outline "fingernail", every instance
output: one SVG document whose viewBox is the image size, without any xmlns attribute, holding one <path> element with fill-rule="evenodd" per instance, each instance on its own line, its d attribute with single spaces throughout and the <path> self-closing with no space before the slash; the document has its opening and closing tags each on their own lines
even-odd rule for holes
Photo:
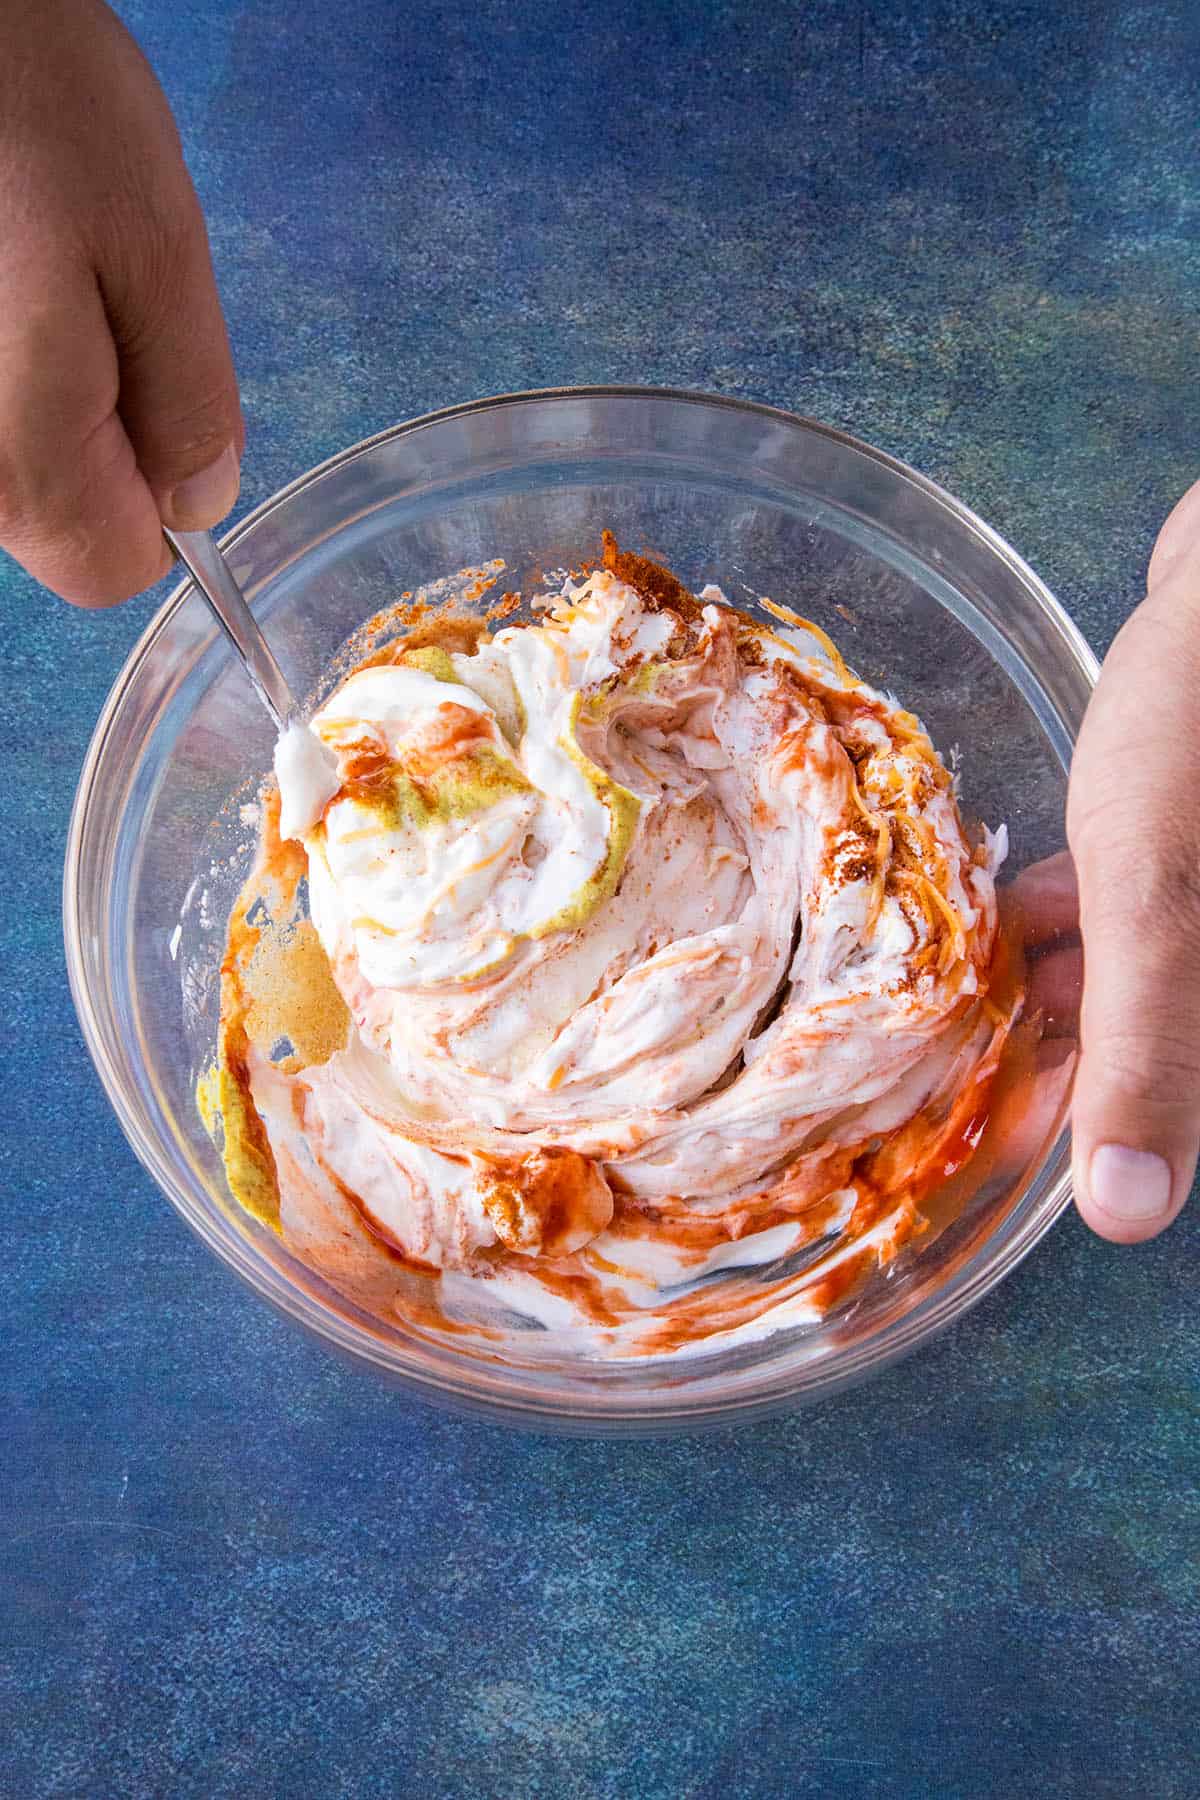
<svg viewBox="0 0 1200 1800">
<path fill-rule="evenodd" d="M 203 529 L 214 525 L 224 518 L 236 501 L 240 485 L 240 470 L 235 448 L 229 444 L 209 466 L 180 483 L 169 495 L 167 523 L 178 529 Z"/>
<path fill-rule="evenodd" d="M 1090 1197 L 1094 1205 L 1117 1221 L 1146 1223 L 1169 1214 L 1172 1192 L 1172 1171 L 1162 1156 L 1108 1143 L 1097 1148 L 1092 1157 L 1089 1175 Z"/>
</svg>

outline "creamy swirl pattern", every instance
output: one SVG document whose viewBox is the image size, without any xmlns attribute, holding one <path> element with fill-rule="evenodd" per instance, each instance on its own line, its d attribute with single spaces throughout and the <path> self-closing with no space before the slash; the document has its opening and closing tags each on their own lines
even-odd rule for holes
<svg viewBox="0 0 1200 1800">
<path fill-rule="evenodd" d="M 466 652 L 428 644 L 352 673 L 311 723 L 337 764 L 337 789 L 305 839 L 310 914 L 353 1022 L 346 1044 L 322 1061 L 283 1069 L 247 1044 L 244 1085 L 264 1127 L 283 1235 L 335 1281 L 380 1300 L 400 1265 L 433 1273 L 447 1320 L 513 1313 L 575 1333 L 594 1354 L 644 1354 L 761 1332 L 820 1312 L 839 1261 L 885 1260 L 918 1227 L 921 1196 L 964 1155 L 1013 1012 L 987 999 L 997 934 L 994 876 L 1004 837 L 967 841 L 949 776 L 916 718 L 854 677 L 823 634 L 767 602 L 780 624 L 767 630 L 707 588 L 697 600 L 658 566 L 621 554 L 609 541 L 604 566 L 540 599 L 536 623 L 501 629 Z M 710 1286 L 703 1276 L 767 1265 L 777 1278 Z M 281 764 L 283 812 L 304 813 Z"/>
</svg>

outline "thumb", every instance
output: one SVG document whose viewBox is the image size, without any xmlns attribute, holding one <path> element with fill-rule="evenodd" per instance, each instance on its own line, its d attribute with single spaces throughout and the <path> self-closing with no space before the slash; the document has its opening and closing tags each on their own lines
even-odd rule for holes
<svg viewBox="0 0 1200 1800">
<path fill-rule="evenodd" d="M 1086 1222 L 1105 1238 L 1129 1244 L 1154 1236 L 1173 1220 L 1188 1196 L 1200 1145 L 1200 832 L 1192 800 L 1200 788 L 1200 555 L 1174 558 L 1112 646 L 1087 714 L 1071 775 L 1067 830 L 1078 873 L 1085 970 L 1080 1059 L 1073 1103 L 1073 1162 L 1077 1205 Z"/>
</svg>

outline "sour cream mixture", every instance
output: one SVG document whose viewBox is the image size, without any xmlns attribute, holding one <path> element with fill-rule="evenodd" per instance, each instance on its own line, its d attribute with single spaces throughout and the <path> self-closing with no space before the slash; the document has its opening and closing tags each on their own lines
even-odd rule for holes
<svg viewBox="0 0 1200 1800">
<path fill-rule="evenodd" d="M 354 671 L 311 722 L 337 771 L 314 789 L 311 764 L 283 747 L 276 764 L 285 829 L 302 831 L 309 913 L 350 1020 L 339 1047 L 275 1060 L 245 1027 L 244 956 L 260 936 L 245 903 L 234 918 L 224 989 L 220 1105 L 231 1184 L 241 1200 L 337 1287 L 374 1311 L 501 1346 L 521 1321 L 551 1328 L 590 1355 L 650 1355 L 744 1338 L 818 1316 L 846 1286 L 922 1230 L 922 1199 L 970 1155 L 1017 999 L 989 997 L 997 964 L 996 872 L 1005 834 L 968 841 L 948 774 L 916 718 L 855 678 L 824 634 L 768 601 L 773 630 L 730 607 L 715 587 L 693 597 L 665 570 L 606 541 L 604 565 L 538 598 L 535 622 L 503 628 L 462 650 L 431 641 Z"/>
</svg>

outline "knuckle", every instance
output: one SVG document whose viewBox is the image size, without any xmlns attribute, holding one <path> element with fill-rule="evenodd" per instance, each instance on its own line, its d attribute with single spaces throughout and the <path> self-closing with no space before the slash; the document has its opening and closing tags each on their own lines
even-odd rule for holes
<svg viewBox="0 0 1200 1800">
<path fill-rule="evenodd" d="M 158 418 L 154 435 L 169 445 L 170 461 L 189 468 L 202 468 L 230 443 L 233 430 L 228 394 L 223 390 L 210 389 L 190 397 L 185 403 L 165 408 Z"/>
<path fill-rule="evenodd" d="M 0 459 L 0 536 L 6 544 L 37 544 L 66 538 L 70 533 L 81 502 L 83 482 L 77 474 L 54 479 L 32 462 L 15 455 Z"/>
<path fill-rule="evenodd" d="M 1146 597 L 1134 610 L 1122 626 L 1109 653 L 1110 658 L 1117 656 L 1133 671 L 1147 664 L 1160 667 L 1177 663 L 1181 657 L 1190 663 L 1196 659 L 1191 639 L 1189 608 L 1181 609 L 1174 596 L 1155 591 Z"/>
<path fill-rule="evenodd" d="M 116 547 L 102 534 L 81 526 L 52 537 L 44 536 L 22 545 L 18 558 L 31 573 L 46 586 L 72 603 L 87 607 L 105 607 L 118 604 L 146 590 L 165 574 L 169 565 L 169 553 L 152 543 L 123 543 Z"/>
<path fill-rule="evenodd" d="M 129 170 L 97 204 L 95 231 L 102 266 L 108 271 L 109 279 L 125 291 L 134 291 L 159 307 L 166 307 L 177 295 L 194 268 L 197 241 L 203 242 L 204 229 L 198 203 L 180 157 L 172 156 L 153 165 Z"/>
<path fill-rule="evenodd" d="M 1156 823 L 1151 804 L 1136 812 L 1126 800 L 1118 808 L 1101 795 L 1073 809 L 1068 820 L 1068 838 L 1079 872 L 1085 934 L 1089 915 L 1102 910 L 1134 951 L 1149 946 L 1170 948 L 1178 959 L 1200 954 L 1200 850 L 1193 827 L 1182 817 Z"/>
<path fill-rule="evenodd" d="M 74 453 L 61 461 L 52 480 L 25 464 L 19 455 L 7 454 L 0 465 L 0 542 L 39 581 L 68 600 L 87 606 L 111 605 L 146 589 L 164 574 L 169 560 L 148 499 L 139 497 L 131 448 L 112 415 L 81 435 Z"/>
<path fill-rule="evenodd" d="M 1190 960 L 1200 952 L 1200 860 L 1187 839 L 1155 842 L 1148 851 L 1143 845 L 1139 860 L 1133 862 L 1124 878 L 1126 896 L 1122 907 L 1133 944 L 1171 945 L 1174 956 Z"/>
<path fill-rule="evenodd" d="M 129 289 L 137 294 L 137 312 L 125 326 L 123 348 L 126 354 L 135 357 L 165 332 L 195 274 L 195 249 L 190 218 L 155 208 L 144 213 L 136 249 L 137 268 Z"/>
<path fill-rule="evenodd" d="M 1181 1029 L 1178 1022 L 1163 1021 L 1142 1026 L 1131 1024 L 1105 1038 L 1100 1048 L 1105 1086 L 1119 1091 L 1124 1098 L 1140 1107 L 1165 1109 L 1193 1108 L 1200 1099 L 1200 1021 L 1196 1030 Z"/>
<path fill-rule="evenodd" d="M 89 484 L 91 467 L 107 449 L 117 396 L 116 366 L 107 335 L 93 334 L 86 319 L 71 339 L 69 322 L 50 310 L 27 320 L 23 334 L 0 347 L 0 530 L 12 535 L 36 530 L 73 513 L 81 490 Z"/>
</svg>

